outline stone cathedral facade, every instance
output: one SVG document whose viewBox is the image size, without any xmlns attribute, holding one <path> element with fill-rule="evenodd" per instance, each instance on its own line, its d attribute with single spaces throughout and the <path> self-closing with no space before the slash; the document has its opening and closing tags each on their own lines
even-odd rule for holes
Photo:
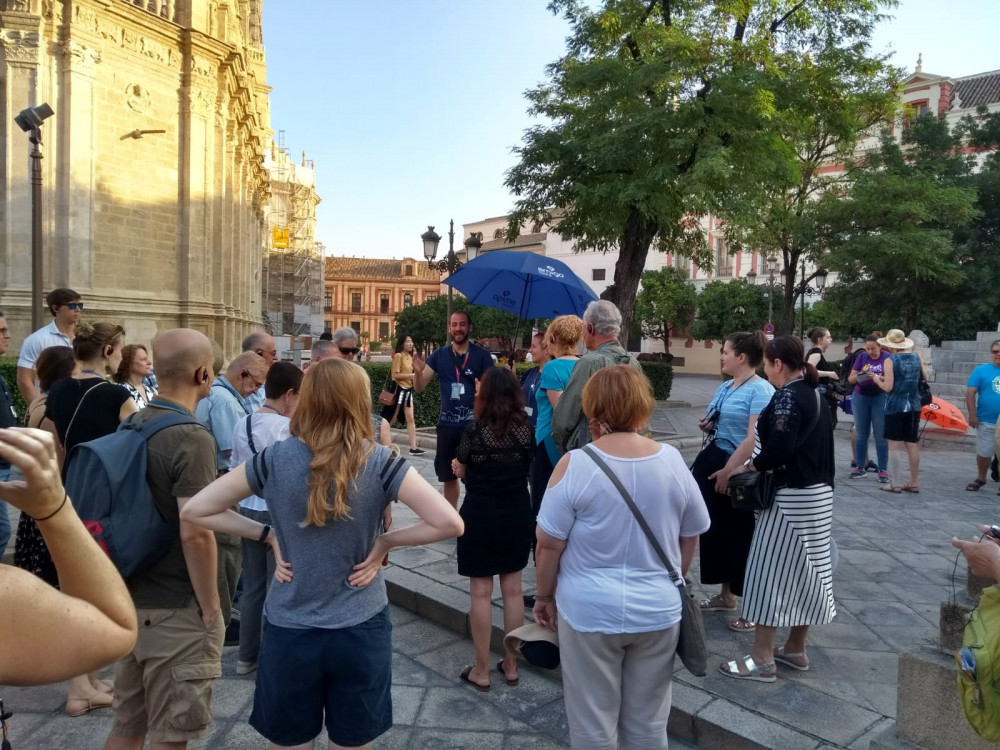
<svg viewBox="0 0 1000 750">
<path fill-rule="evenodd" d="M 12 119 L 24 108 L 47 102 L 56 113 L 43 124 L 43 184 L 44 290 L 67 285 L 83 294 L 86 319 L 123 323 L 132 342 L 149 342 L 158 331 L 178 326 L 194 327 L 220 343 L 228 354 L 239 350 L 239 339 L 262 323 L 261 275 L 262 255 L 270 234 L 266 219 L 270 180 L 263 161 L 271 136 L 261 21 L 261 0 L 0 0 L 0 133 L 4 147 L 0 168 L 0 305 L 12 327 L 12 352 L 30 328 L 31 254 L 30 143 Z"/>
</svg>

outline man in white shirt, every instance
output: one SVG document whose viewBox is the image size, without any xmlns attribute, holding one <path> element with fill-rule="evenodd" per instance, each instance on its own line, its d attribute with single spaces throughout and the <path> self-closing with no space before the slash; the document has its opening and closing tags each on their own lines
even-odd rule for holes
<svg viewBox="0 0 1000 750">
<path fill-rule="evenodd" d="M 39 395 L 34 369 L 37 358 L 44 349 L 53 346 L 72 346 L 75 325 L 80 320 L 84 306 L 80 295 L 70 288 L 58 288 L 51 291 L 46 298 L 46 304 L 54 320 L 44 327 L 39 329 L 28 336 L 22 344 L 17 365 L 17 386 L 26 404 L 30 404 Z"/>
<path fill-rule="evenodd" d="M 296 405 L 303 376 L 302 371 L 292 363 L 276 362 L 267 372 L 264 387 L 267 397 L 261 408 L 237 422 L 233 430 L 230 469 L 234 470 L 271 444 L 287 438 L 290 419 Z M 240 608 L 239 650 L 236 671 L 240 676 L 256 670 L 261 641 L 263 607 L 267 591 L 274 574 L 274 557 L 268 544 L 242 538 L 243 587 Z M 263 498 L 252 494 L 240 502 L 239 510 L 242 515 L 265 524 L 270 524 L 270 516 Z"/>
</svg>

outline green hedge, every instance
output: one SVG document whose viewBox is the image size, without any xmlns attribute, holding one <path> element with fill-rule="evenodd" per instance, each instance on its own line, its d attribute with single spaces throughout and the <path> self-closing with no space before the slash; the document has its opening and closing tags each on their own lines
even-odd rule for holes
<svg viewBox="0 0 1000 750">
<path fill-rule="evenodd" d="M 10 357 L 0 357 L 0 374 L 4 379 L 11 394 L 13 405 L 17 413 L 18 419 L 18 424 L 23 424 L 27 407 L 17 387 L 17 359 Z"/>
<path fill-rule="evenodd" d="M 435 380 L 421 394 L 414 393 L 414 412 L 417 427 L 431 427 L 436 425 L 440 409 L 440 390 Z M 668 364 L 657 362 L 641 362 L 642 368 L 652 385 L 655 399 L 664 400 L 669 399 L 673 378 L 673 368 Z M 371 396 L 374 413 L 380 413 L 382 406 L 378 401 L 378 396 L 389 375 L 391 363 L 360 363 L 368 372 L 371 383 Z M 519 379 L 525 371 L 535 366 L 530 363 L 516 363 L 515 372 Z"/>
</svg>

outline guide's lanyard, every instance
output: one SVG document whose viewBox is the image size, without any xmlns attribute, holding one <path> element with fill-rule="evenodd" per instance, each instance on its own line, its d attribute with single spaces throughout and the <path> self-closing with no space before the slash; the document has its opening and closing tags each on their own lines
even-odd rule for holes
<svg viewBox="0 0 1000 750">
<path fill-rule="evenodd" d="M 465 354 L 465 357 L 462 363 L 461 368 L 458 364 L 454 349 L 452 349 L 453 361 L 455 367 L 456 377 L 456 383 L 461 382 L 461 371 L 464 371 L 468 360 L 471 349 L 468 349 Z"/>
</svg>

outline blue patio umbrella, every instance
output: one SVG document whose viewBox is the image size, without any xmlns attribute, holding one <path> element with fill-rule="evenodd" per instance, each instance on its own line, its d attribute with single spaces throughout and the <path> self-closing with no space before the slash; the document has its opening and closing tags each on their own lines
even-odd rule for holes
<svg viewBox="0 0 1000 750">
<path fill-rule="evenodd" d="M 534 253 L 505 250 L 485 252 L 464 265 L 443 282 L 464 294 L 473 304 L 489 306 L 516 314 L 520 319 L 551 318 L 565 314 L 581 315 L 590 302 L 598 299 L 598 295 L 563 262 Z"/>
</svg>

